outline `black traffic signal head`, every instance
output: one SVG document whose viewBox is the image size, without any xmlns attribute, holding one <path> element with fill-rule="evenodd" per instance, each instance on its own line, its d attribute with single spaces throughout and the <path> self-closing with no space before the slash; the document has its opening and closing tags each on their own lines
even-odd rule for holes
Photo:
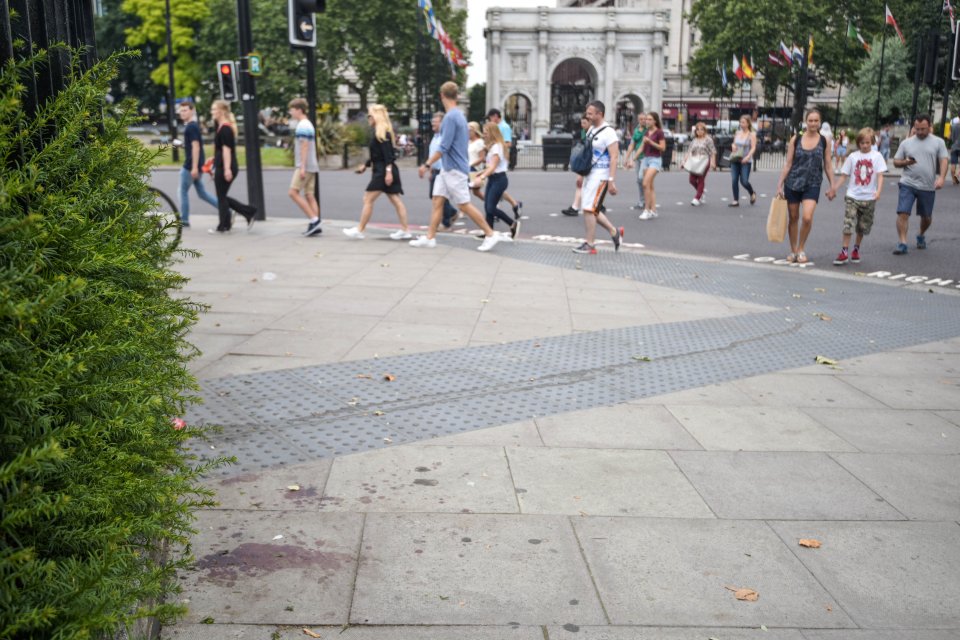
<svg viewBox="0 0 960 640">
<path fill-rule="evenodd" d="M 220 60 L 217 64 L 219 82 L 221 98 L 229 102 L 236 101 L 238 95 L 236 65 L 235 61 L 229 60 Z"/>
<path fill-rule="evenodd" d="M 315 13 L 325 11 L 325 0 L 288 0 L 289 41 L 292 46 L 299 47 L 316 47 L 316 22 Z"/>
</svg>

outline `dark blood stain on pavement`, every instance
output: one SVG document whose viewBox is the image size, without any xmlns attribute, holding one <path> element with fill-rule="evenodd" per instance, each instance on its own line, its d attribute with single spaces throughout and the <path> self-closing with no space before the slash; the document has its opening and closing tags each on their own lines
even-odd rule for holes
<svg viewBox="0 0 960 640">
<path fill-rule="evenodd" d="M 197 563 L 198 568 L 207 572 L 207 579 L 220 582 L 232 582 L 242 574 L 249 577 L 256 577 L 284 569 L 313 569 L 328 572 L 335 572 L 354 560 L 350 554 L 308 549 L 291 545 L 276 545 L 260 543 L 244 543 L 229 552 L 220 551 L 209 554 L 199 559 Z"/>
</svg>

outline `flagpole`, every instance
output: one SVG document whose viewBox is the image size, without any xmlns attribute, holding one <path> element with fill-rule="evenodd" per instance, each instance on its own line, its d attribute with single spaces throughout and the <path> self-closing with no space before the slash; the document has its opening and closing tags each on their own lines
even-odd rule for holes
<svg viewBox="0 0 960 640">
<path fill-rule="evenodd" d="M 883 83 L 883 73 L 885 53 L 885 34 L 886 28 L 884 25 L 881 35 L 882 42 L 878 84 L 878 89 L 875 107 L 875 128 L 879 129 L 880 123 L 880 99 Z"/>
</svg>

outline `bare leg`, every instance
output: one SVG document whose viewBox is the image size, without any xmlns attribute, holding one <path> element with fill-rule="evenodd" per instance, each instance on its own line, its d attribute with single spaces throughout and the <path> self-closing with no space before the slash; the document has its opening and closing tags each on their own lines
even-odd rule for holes
<svg viewBox="0 0 960 640">
<path fill-rule="evenodd" d="M 518 203 L 509 193 L 505 192 L 504 191 L 502 198 L 502 199 L 507 201 L 511 206 L 511 207 L 515 207 L 519 204 Z"/>
<path fill-rule="evenodd" d="M 400 194 L 387 194 L 388 198 L 395 208 L 399 221 L 404 232 L 408 232 L 408 222 L 407 211 L 403 202 L 399 195 Z"/>
<path fill-rule="evenodd" d="M 374 202 L 375 202 L 382 192 L 378 191 L 365 191 L 363 199 L 363 204 L 358 229 L 361 233 L 364 231 L 372 215 Z"/>
<path fill-rule="evenodd" d="M 644 193 L 644 201 L 647 209 L 656 212 L 656 195 L 654 189 L 654 180 L 658 172 L 656 168 L 650 168 L 645 171 L 643 179 Z"/>
<path fill-rule="evenodd" d="M 432 205 L 431 216 L 427 233 L 427 239 L 434 239 L 436 235 L 438 227 L 442 219 L 444 204 L 446 200 L 443 196 L 433 196 L 432 201 Z"/>
<path fill-rule="evenodd" d="M 802 219 L 800 227 L 800 236 L 798 246 L 799 252 L 804 252 L 805 248 L 805 244 L 812 229 L 812 223 L 814 214 L 817 204 L 815 200 L 804 200 L 802 203 L 803 212 L 802 213 Z"/>
<path fill-rule="evenodd" d="M 615 236 L 617 232 L 616 228 L 614 226 L 609 219 L 603 212 L 599 212 L 596 216 L 596 220 L 599 225 L 609 232 L 611 236 Z"/>
<path fill-rule="evenodd" d="M 313 193 L 309 192 L 306 196 L 306 200 L 309 207 L 313 212 L 313 216 L 320 218 L 320 211 L 319 204 L 316 199 Z"/>
<path fill-rule="evenodd" d="M 798 249 L 798 241 L 797 243 L 798 231 L 799 215 L 800 203 L 788 203 L 788 233 L 790 241 L 791 253 L 797 253 Z"/>
<path fill-rule="evenodd" d="M 931 225 L 932 223 L 932 216 L 920 216 L 920 235 L 924 235 Z"/>
<path fill-rule="evenodd" d="M 595 238 L 597 222 L 597 214 L 594 212 L 585 210 L 583 216 L 585 227 L 585 241 L 592 246 L 595 244 Z"/>
<path fill-rule="evenodd" d="M 289 197 L 299 206 L 305 215 L 309 219 L 316 217 L 318 217 L 318 213 L 315 213 L 316 201 L 310 196 L 313 201 L 312 205 L 308 200 L 304 198 L 298 190 L 293 189 L 289 189 L 288 192 Z"/>
<path fill-rule="evenodd" d="M 843 249 L 848 249 L 850 244 L 851 236 L 853 234 L 844 233 L 842 237 L 843 237 L 842 245 Z M 859 245 L 862 235 L 858 234 L 858 238 L 857 243 Z"/>
<path fill-rule="evenodd" d="M 482 213 L 471 203 L 467 202 L 458 206 L 458 209 L 469 217 L 474 224 L 483 231 L 485 236 L 491 236 L 494 232 L 492 228 L 487 223 Z"/>
<path fill-rule="evenodd" d="M 863 234 L 858 232 L 856 235 L 856 243 L 855 241 L 856 246 L 860 246 L 864 237 Z M 849 238 L 846 239 L 849 240 Z"/>
<path fill-rule="evenodd" d="M 909 218 L 909 213 L 898 212 L 897 224 L 897 228 L 900 243 L 905 244 L 907 243 L 907 238 Z"/>
</svg>

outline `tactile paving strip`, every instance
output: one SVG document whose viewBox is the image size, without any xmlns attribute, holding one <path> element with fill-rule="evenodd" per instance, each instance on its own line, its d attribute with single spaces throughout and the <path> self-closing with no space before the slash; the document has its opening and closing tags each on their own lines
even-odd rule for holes
<svg viewBox="0 0 960 640">
<path fill-rule="evenodd" d="M 587 409 L 810 364 L 818 353 L 842 359 L 960 336 L 960 297 L 897 289 L 875 283 L 839 280 L 787 268 L 762 269 L 624 252 L 578 257 L 565 246 L 521 243 L 496 249 L 511 258 L 766 305 L 777 310 L 728 317 L 614 329 L 509 343 L 204 380 L 202 394 L 207 403 L 189 413 L 190 420 L 225 425 L 224 433 L 194 447 L 199 455 L 237 455 L 239 463 L 222 472 L 230 474 L 356 452 L 574 410 Z M 474 250 L 472 239 L 445 236 L 443 242 Z M 396 380 L 384 381 L 383 372 L 390 372 Z M 814 314 L 827 314 L 832 321 L 823 321 Z"/>
</svg>

